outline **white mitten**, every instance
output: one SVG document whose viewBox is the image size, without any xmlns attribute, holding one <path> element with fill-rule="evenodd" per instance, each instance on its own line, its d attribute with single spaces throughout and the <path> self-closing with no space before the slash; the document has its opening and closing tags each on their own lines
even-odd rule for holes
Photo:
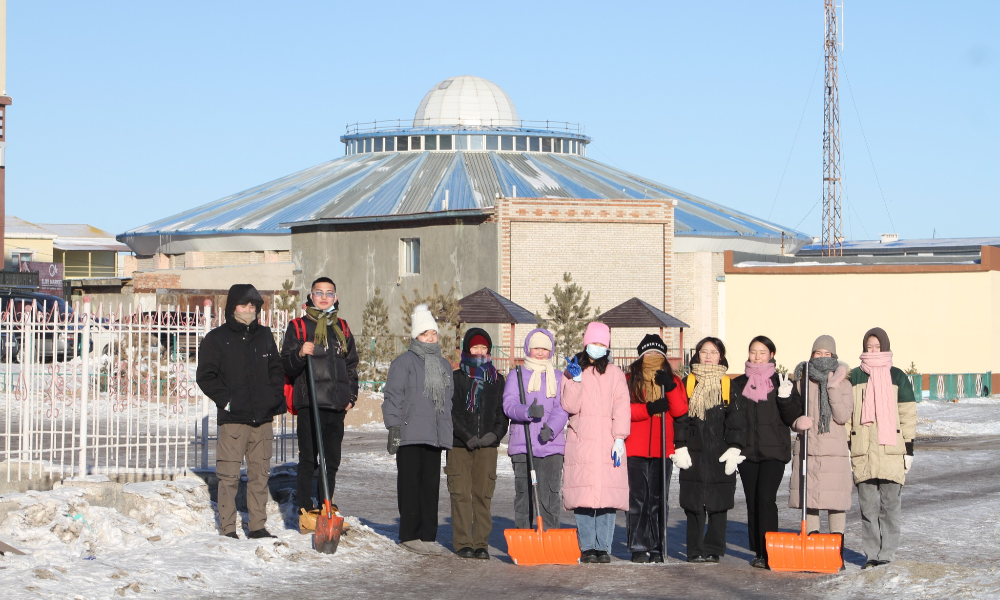
<svg viewBox="0 0 1000 600">
<path fill-rule="evenodd" d="M 779 379 L 778 398 L 789 398 L 792 391 L 793 385 L 790 379 L 787 375 L 779 375 Z"/>
<path fill-rule="evenodd" d="M 741 454 L 741 449 L 733 447 L 727 450 L 719 459 L 719 462 L 725 462 L 725 475 L 732 475 L 736 470 L 737 466 L 747 458 Z"/>
<path fill-rule="evenodd" d="M 669 456 L 670 460 L 680 469 L 686 469 L 691 467 L 693 463 L 688 450 L 686 447 L 675 448 L 675 453 Z"/>
<path fill-rule="evenodd" d="M 913 455 L 904 455 L 904 474 L 908 473 L 912 466 L 913 462 Z"/>
</svg>

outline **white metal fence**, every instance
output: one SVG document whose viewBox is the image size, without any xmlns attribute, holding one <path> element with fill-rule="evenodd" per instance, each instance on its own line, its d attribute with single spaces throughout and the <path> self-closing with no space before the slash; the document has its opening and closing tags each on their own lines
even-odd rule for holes
<svg viewBox="0 0 1000 600">
<path fill-rule="evenodd" d="M 119 474 L 123 473 L 166 474 L 213 466 L 217 427 L 214 406 L 194 383 L 200 342 L 208 331 L 223 321 L 222 308 L 160 306 L 151 311 L 122 306 L 91 306 L 88 300 L 71 308 L 62 303 L 52 306 L 4 297 L 0 318 L 0 477 L 11 479 L 93 473 Z M 275 461 L 281 463 L 296 457 L 294 417 L 287 415 L 276 419 Z M 271 326 L 279 343 L 290 315 L 284 311 L 261 314 L 261 323 Z"/>
</svg>

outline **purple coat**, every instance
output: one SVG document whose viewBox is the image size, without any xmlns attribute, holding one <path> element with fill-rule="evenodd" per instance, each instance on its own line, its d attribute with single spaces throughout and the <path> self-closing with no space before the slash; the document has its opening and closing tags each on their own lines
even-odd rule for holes
<svg viewBox="0 0 1000 600">
<path fill-rule="evenodd" d="M 532 370 L 521 366 L 525 391 L 526 405 L 521 405 L 519 392 L 517 372 L 511 370 L 506 380 L 503 398 L 504 413 L 511 419 L 508 451 L 508 455 L 526 454 L 527 450 L 524 437 L 524 423 L 530 422 L 533 456 L 544 457 L 557 454 L 565 454 L 565 427 L 569 416 L 561 405 L 562 381 L 563 373 L 556 368 L 555 375 L 557 382 L 557 392 L 554 398 L 545 397 L 546 383 L 546 374 L 542 374 L 540 390 L 531 393 L 527 393 L 527 386 L 532 374 Z M 540 419 L 529 419 L 527 412 L 528 408 L 536 399 L 540 406 L 544 406 L 544 416 Z M 547 424 L 554 434 L 546 444 L 538 438 L 542 428 Z M 551 334 L 543 329 L 535 329 L 525 339 L 525 352 L 528 353 L 528 342 L 535 331 L 540 331 L 552 338 Z"/>
</svg>

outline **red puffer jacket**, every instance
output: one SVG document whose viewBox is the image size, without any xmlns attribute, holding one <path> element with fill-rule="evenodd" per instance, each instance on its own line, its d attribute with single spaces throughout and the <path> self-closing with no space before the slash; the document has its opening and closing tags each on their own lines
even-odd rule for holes
<svg viewBox="0 0 1000 600">
<path fill-rule="evenodd" d="M 648 414 L 645 403 L 633 399 L 630 405 L 631 413 L 631 432 L 625 443 L 627 457 L 661 458 L 661 415 L 652 417 Z M 675 388 L 667 393 L 668 409 L 666 414 L 670 417 L 666 423 L 667 456 L 674 453 L 674 435 L 673 428 L 675 419 L 685 415 L 688 410 L 688 400 L 682 380 L 675 375 Z"/>
</svg>

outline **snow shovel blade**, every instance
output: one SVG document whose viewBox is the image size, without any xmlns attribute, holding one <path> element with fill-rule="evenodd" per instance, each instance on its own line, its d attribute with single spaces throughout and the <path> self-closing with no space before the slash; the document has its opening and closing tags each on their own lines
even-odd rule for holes
<svg viewBox="0 0 1000 600">
<path fill-rule="evenodd" d="M 334 513 L 328 503 L 327 504 L 324 511 L 322 511 L 317 520 L 316 527 L 313 538 L 314 547 L 318 552 L 326 554 L 334 554 L 339 546 L 344 523 L 344 519 Z"/>
<path fill-rule="evenodd" d="M 795 571 L 825 573 L 837 573 L 843 565 L 841 553 L 842 538 L 841 534 L 807 534 L 806 523 L 803 521 L 801 533 L 779 532 L 767 532 L 765 536 L 767 549 L 768 565 L 772 571 Z"/>
<path fill-rule="evenodd" d="M 505 529 L 504 534 L 508 544 L 508 553 L 516 565 L 541 565 L 545 564 L 568 565 L 578 564 L 581 556 L 576 529 L 551 529 L 544 532 L 539 516 L 537 529 Z"/>
</svg>

